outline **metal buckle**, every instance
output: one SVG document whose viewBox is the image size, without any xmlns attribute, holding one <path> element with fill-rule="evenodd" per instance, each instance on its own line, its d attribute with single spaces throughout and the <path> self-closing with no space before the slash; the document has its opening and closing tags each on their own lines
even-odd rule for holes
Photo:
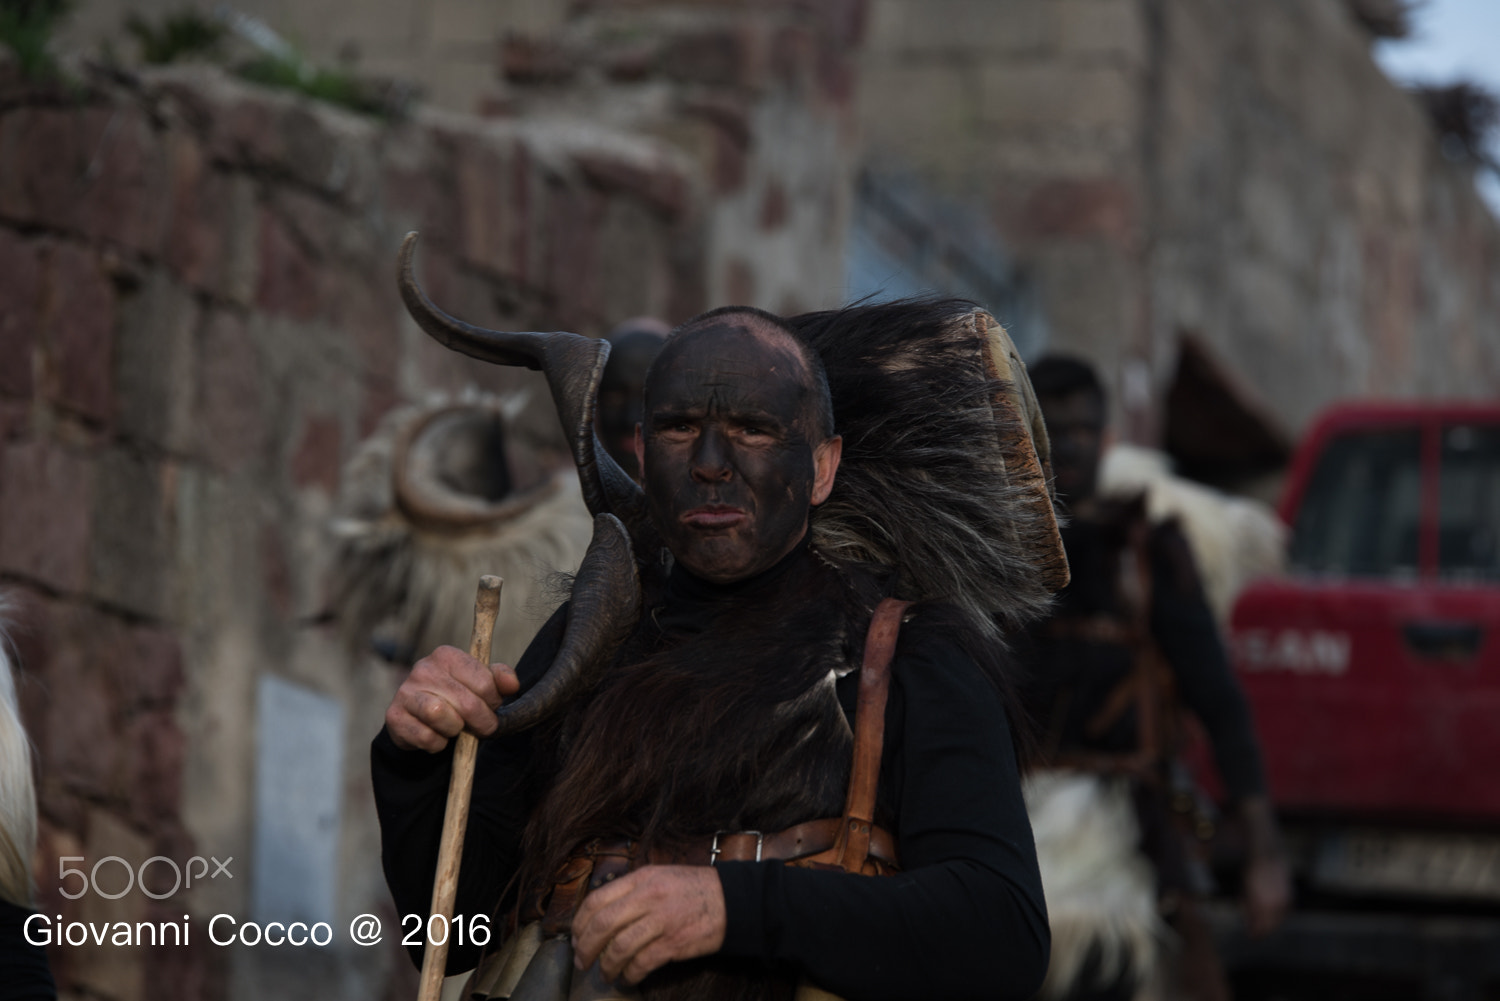
<svg viewBox="0 0 1500 1001">
<path fill-rule="evenodd" d="M 738 834 L 755 834 L 757 841 L 754 861 L 758 862 L 762 860 L 762 856 L 764 841 L 764 834 L 757 830 L 736 832 L 722 831 L 716 832 L 711 843 L 709 864 L 713 867 L 722 851 L 719 845 L 720 836 Z"/>
</svg>

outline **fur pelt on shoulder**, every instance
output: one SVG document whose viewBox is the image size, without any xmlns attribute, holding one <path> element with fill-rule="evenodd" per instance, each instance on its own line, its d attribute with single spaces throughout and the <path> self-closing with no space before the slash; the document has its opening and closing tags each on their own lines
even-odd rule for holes
<svg viewBox="0 0 1500 1001">
<path fill-rule="evenodd" d="M 1287 529 L 1268 504 L 1254 499 L 1226 494 L 1172 473 L 1169 457 L 1160 452 L 1128 444 L 1115 444 L 1105 456 L 1100 466 L 1099 491 L 1102 496 L 1119 499 L 1145 494 L 1147 514 L 1155 524 L 1176 519 L 1189 543 L 1209 602 L 1221 624 L 1227 623 L 1235 598 L 1248 582 L 1258 577 L 1274 575 L 1284 571 Z"/>
</svg>

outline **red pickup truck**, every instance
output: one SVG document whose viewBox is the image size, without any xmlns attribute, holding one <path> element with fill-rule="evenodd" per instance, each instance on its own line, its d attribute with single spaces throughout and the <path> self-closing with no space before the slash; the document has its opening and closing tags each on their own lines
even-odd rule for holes
<svg viewBox="0 0 1500 1001">
<path fill-rule="evenodd" d="M 1287 576 L 1255 582 L 1240 595 L 1232 614 L 1229 644 L 1236 671 L 1252 704 L 1266 759 L 1271 790 L 1283 818 L 1298 884 L 1299 907 L 1279 934 L 1256 943 L 1230 934 L 1224 956 L 1233 971 L 1266 984 L 1322 978 L 1385 984 L 1392 996 L 1452 999 L 1500 998 L 1500 404 L 1346 404 L 1331 409 L 1316 422 L 1294 456 L 1280 513 L 1291 530 Z"/>
</svg>

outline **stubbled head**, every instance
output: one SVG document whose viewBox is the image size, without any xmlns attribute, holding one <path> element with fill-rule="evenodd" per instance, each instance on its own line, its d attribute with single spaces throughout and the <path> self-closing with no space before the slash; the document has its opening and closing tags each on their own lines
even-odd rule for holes
<svg viewBox="0 0 1500 1001">
<path fill-rule="evenodd" d="M 785 327 L 779 316 L 744 307 L 727 307 L 697 317 L 676 330 L 649 371 L 645 385 L 645 410 L 636 443 L 649 515 L 678 564 L 701 578 L 722 583 L 744 579 L 772 566 L 796 546 L 806 533 L 810 508 L 826 500 L 832 488 L 843 443 L 833 432 L 832 406 L 826 378 L 816 354 Z"/>
<path fill-rule="evenodd" d="M 639 480 L 640 472 L 634 452 L 634 434 L 642 416 L 644 383 L 647 371 L 669 336 L 671 330 L 666 323 L 651 317 L 637 317 L 620 323 L 606 335 L 611 351 L 599 386 L 596 419 L 597 433 L 607 452 L 634 479 Z"/>
<path fill-rule="evenodd" d="M 1075 504 L 1090 498 L 1095 492 L 1106 427 L 1106 399 L 1103 387 L 1093 367 L 1079 358 L 1061 355 L 1047 355 L 1029 368 L 1031 382 L 1043 415 L 1051 445 L 1051 459 L 1056 492 L 1064 501 Z"/>
</svg>

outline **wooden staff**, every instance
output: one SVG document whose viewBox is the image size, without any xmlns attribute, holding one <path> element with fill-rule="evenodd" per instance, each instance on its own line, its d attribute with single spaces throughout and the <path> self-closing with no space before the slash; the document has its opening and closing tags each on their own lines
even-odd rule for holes
<svg viewBox="0 0 1500 1001">
<path fill-rule="evenodd" d="M 439 1001 L 447 958 L 450 928 L 470 804 L 478 742 L 473 734 L 465 730 L 456 739 L 448 794 L 430 912 L 443 918 L 444 930 L 441 943 L 428 942 L 425 948 L 418 1001 Z M 476 596 L 474 621 L 469 652 L 471 656 L 487 667 L 490 661 L 492 641 L 503 581 L 497 576 L 483 575 Z M 430 918 L 423 934 L 430 928 Z"/>
</svg>

